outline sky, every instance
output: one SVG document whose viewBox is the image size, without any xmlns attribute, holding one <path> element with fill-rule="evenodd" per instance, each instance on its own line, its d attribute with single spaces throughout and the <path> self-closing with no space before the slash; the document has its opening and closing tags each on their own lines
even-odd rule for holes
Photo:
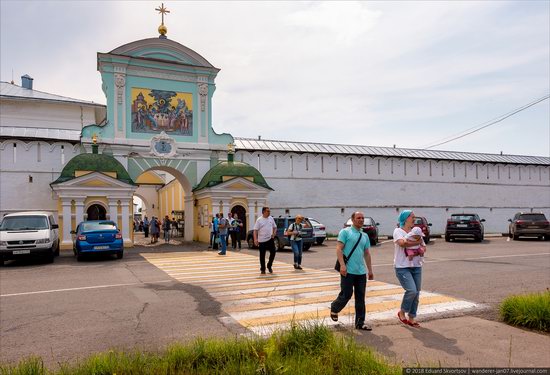
<svg viewBox="0 0 550 375">
<path fill-rule="evenodd" d="M 165 18 L 169 38 L 193 49 L 221 70 L 216 79 L 216 91 L 213 98 L 213 128 L 218 133 L 229 133 L 233 136 L 295 141 L 380 146 L 421 149 L 507 114 L 550 93 L 550 1 L 373 1 L 353 2 L 185 1 L 164 1 L 170 12 Z M 35 90 L 101 103 L 106 103 L 97 69 L 96 52 L 107 52 L 132 41 L 158 36 L 160 16 L 155 10 L 161 2 L 138 1 L 18 1 L 0 0 L 0 80 L 20 82 L 20 76 L 27 74 L 33 77 Z M 550 100 L 547 99 L 500 122 L 467 136 L 431 149 L 473 152 L 550 156 Z"/>
</svg>

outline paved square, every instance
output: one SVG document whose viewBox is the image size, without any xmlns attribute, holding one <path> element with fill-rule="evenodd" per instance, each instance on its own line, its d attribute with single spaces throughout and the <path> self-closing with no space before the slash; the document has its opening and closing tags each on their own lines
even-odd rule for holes
<svg viewBox="0 0 550 375">
<path fill-rule="evenodd" d="M 340 322 L 336 323 L 329 318 L 330 302 L 335 299 L 340 289 L 340 279 L 336 272 L 324 271 L 307 268 L 296 270 L 289 264 L 276 261 L 273 266 L 274 274 L 260 275 L 258 257 L 229 251 L 226 256 L 220 256 L 213 252 L 197 252 L 195 253 L 184 253 L 140 254 L 148 261 L 180 282 L 199 286 L 222 304 L 223 311 L 240 324 L 254 332 L 261 334 L 287 326 L 293 321 L 320 321 L 326 325 L 342 324 L 352 324 L 354 320 L 354 300 L 350 300 L 347 307 L 340 313 Z M 395 319 L 395 315 L 400 305 L 403 293 L 401 286 L 375 281 L 369 281 L 367 287 L 366 309 L 368 322 Z M 435 314 L 449 311 L 476 308 L 478 304 L 422 290 L 420 301 L 419 315 Z"/>
</svg>

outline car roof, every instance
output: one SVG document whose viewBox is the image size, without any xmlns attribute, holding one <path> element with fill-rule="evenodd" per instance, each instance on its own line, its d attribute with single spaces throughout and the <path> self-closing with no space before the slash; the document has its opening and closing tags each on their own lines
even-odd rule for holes
<svg viewBox="0 0 550 375">
<path fill-rule="evenodd" d="M 450 215 L 453 216 L 475 216 L 479 214 L 474 213 L 457 213 L 455 214 Z"/>
<path fill-rule="evenodd" d="M 25 211 L 27 212 L 22 212 L 10 213 L 4 216 L 5 217 L 25 216 L 34 215 L 40 215 L 49 216 L 54 214 L 52 212 L 42 211 Z"/>
<path fill-rule="evenodd" d="M 115 224 L 115 222 L 111 220 L 88 220 L 80 222 L 83 223 L 104 223 L 106 222 Z"/>
</svg>

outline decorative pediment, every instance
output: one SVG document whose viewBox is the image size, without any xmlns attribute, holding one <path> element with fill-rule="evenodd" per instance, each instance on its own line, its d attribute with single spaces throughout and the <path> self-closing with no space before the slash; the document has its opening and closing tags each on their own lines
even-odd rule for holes
<svg viewBox="0 0 550 375">
<path fill-rule="evenodd" d="M 215 186 L 209 189 L 212 191 L 217 192 L 230 190 L 235 191 L 246 191 L 269 192 L 270 190 L 258 185 L 244 177 L 235 177 Z"/>
<path fill-rule="evenodd" d="M 59 183 L 51 186 L 54 190 L 73 187 L 85 187 L 89 188 L 93 187 L 110 188 L 134 189 L 137 188 L 133 185 L 128 184 L 117 179 L 107 175 L 101 172 L 93 172 L 75 178 L 65 182 Z"/>
</svg>

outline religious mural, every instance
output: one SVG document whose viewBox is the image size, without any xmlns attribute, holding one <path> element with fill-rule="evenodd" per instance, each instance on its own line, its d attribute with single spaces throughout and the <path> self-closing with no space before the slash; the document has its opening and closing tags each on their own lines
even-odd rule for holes
<svg viewBox="0 0 550 375">
<path fill-rule="evenodd" d="M 163 131 L 168 134 L 189 136 L 193 136 L 193 129 L 192 94 L 179 92 L 140 88 L 132 88 L 132 105 L 131 109 L 132 123 L 132 132 L 143 133 L 159 133 Z"/>
</svg>

